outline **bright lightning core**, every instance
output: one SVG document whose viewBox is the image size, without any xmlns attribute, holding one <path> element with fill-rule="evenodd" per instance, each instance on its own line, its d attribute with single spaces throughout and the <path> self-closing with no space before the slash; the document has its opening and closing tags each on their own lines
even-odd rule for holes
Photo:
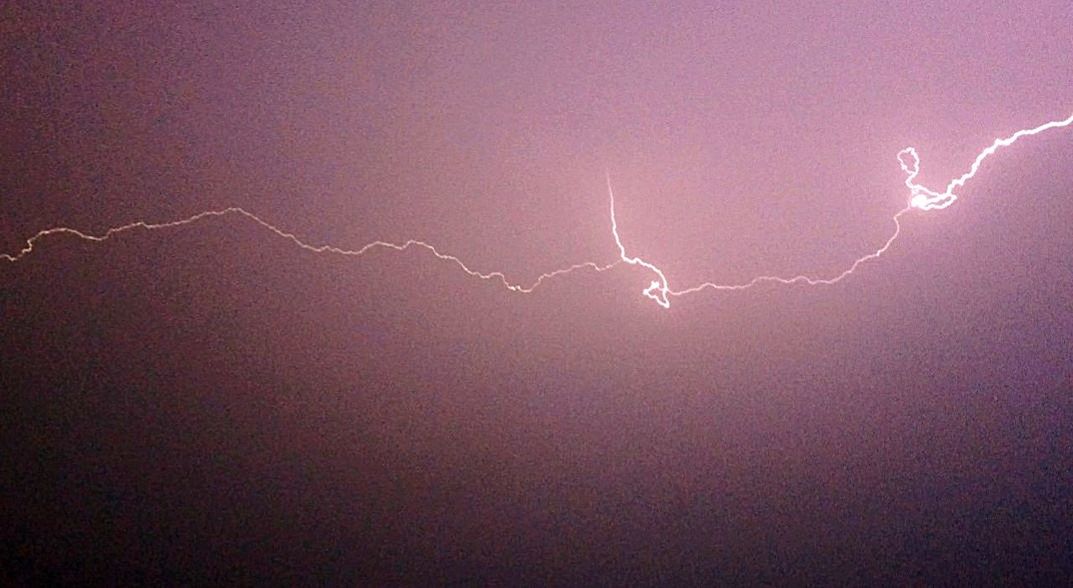
<svg viewBox="0 0 1073 588">
<path fill-rule="evenodd" d="M 609 173 L 607 179 L 610 208 L 611 232 L 619 253 L 619 259 L 605 264 L 587 261 L 542 274 L 530 285 L 511 283 L 501 271 L 483 272 L 472 269 L 459 258 L 442 252 L 424 241 L 411 240 L 398 244 L 377 240 L 357 249 L 345 249 L 330 245 L 312 245 L 241 208 L 236 207 L 202 212 L 184 219 L 162 223 L 135 222 L 109 229 L 101 235 L 91 235 L 72 228 L 58 227 L 43 230 L 26 240 L 26 246 L 14 254 L 0 253 L 0 258 L 14 263 L 32 252 L 36 243 L 47 236 L 62 234 L 72 235 L 87 241 L 102 242 L 119 233 L 135 229 L 153 230 L 171 228 L 194 223 L 208 217 L 236 215 L 246 218 L 303 249 L 316 253 L 327 253 L 350 256 L 360 256 L 375 248 L 384 248 L 401 251 L 411 248 L 423 248 L 438 259 L 450 262 L 472 277 L 497 281 L 512 292 L 531 293 L 548 279 L 583 269 L 603 272 L 622 263 L 644 267 L 657 277 L 641 293 L 665 309 L 670 307 L 670 298 L 710 289 L 717 290 L 744 290 L 762 282 L 788 284 L 827 285 L 837 283 L 855 271 L 861 264 L 879 257 L 894 243 L 901 231 L 900 217 L 913 209 L 928 211 L 948 208 L 957 198 L 955 192 L 975 176 L 983 162 L 1001 148 L 1008 147 L 1023 137 L 1035 135 L 1047 130 L 1073 126 L 1073 115 L 1065 119 L 1051 121 L 1033 128 L 1020 130 L 1007 137 L 998 139 L 978 154 L 967 172 L 949 182 L 941 193 L 914 182 L 920 171 L 920 159 L 914 147 L 907 147 L 897 154 L 898 162 L 906 176 L 905 185 L 911 193 L 907 206 L 892 216 L 895 231 L 877 250 L 857 258 L 848 268 L 830 277 L 818 278 L 801 275 L 786 277 L 763 275 L 741 284 L 721 284 L 707 282 L 681 290 L 672 289 L 666 276 L 659 267 L 637 256 L 630 256 L 620 236 L 615 211 L 615 201 Z"/>
<path fill-rule="evenodd" d="M 937 192 L 914 182 L 919 173 L 920 159 L 914 147 L 908 147 L 899 152 L 897 156 L 901 168 L 906 175 L 905 185 L 910 191 L 909 204 L 892 217 L 895 229 L 891 236 L 876 250 L 856 259 L 848 268 L 829 278 L 820 278 L 798 275 L 789 278 L 765 275 L 756 277 L 746 283 L 729 285 L 707 282 L 682 290 L 672 290 L 663 272 L 656 266 L 637 257 L 628 256 L 619 236 L 615 219 L 614 197 L 608 177 L 608 188 L 611 201 L 612 233 L 619 248 L 621 261 L 648 268 L 658 276 L 659 281 L 653 281 L 642 293 L 664 308 L 670 308 L 670 296 L 681 296 L 706 289 L 721 290 L 743 290 L 762 282 L 774 282 L 784 284 L 830 285 L 838 282 L 854 272 L 861 264 L 879 257 L 887 251 L 901 233 L 900 217 L 914 208 L 924 211 L 948 208 L 957 198 L 955 190 L 962 187 L 975 176 L 984 160 L 991 156 L 1001 148 L 1010 146 L 1021 138 L 1038 134 L 1046 130 L 1070 126 L 1073 122 L 1073 115 L 1065 119 L 1051 121 L 1033 128 L 1020 130 L 1007 137 L 997 139 L 977 155 L 968 171 L 949 182 L 943 192 Z"/>
</svg>

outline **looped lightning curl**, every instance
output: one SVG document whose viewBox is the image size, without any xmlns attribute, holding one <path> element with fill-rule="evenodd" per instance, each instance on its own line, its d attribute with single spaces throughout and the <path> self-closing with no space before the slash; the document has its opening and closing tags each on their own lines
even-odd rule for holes
<svg viewBox="0 0 1073 588">
<path fill-rule="evenodd" d="M 1038 134 L 1046 130 L 1070 126 L 1073 122 L 1073 115 L 1065 119 L 1051 121 L 1033 128 L 1020 130 L 1007 137 L 997 139 L 988 147 L 979 153 L 968 171 L 959 177 L 950 181 L 943 192 L 938 192 L 916 183 L 915 179 L 919 173 L 919 157 L 914 147 L 908 147 L 899 152 L 897 157 L 902 170 L 906 173 L 905 185 L 910 191 L 909 203 L 892 217 L 895 229 L 891 236 L 877 250 L 858 258 L 846 270 L 827 278 L 816 278 L 801 274 L 789 278 L 771 275 L 758 276 L 747 282 L 738 284 L 720 284 L 708 282 L 682 290 L 671 290 L 663 272 L 656 266 L 637 257 L 628 257 L 618 234 L 614 211 L 614 197 L 608 177 L 608 187 L 611 200 L 612 231 L 620 252 L 620 260 L 630 264 L 643 266 L 651 270 L 659 277 L 659 281 L 653 281 L 642 293 L 664 308 L 670 308 L 669 298 L 697 292 L 705 289 L 722 290 L 743 290 L 763 282 L 773 282 L 788 285 L 800 283 L 811 285 L 828 285 L 836 283 L 853 273 L 861 264 L 877 258 L 887 251 L 900 234 L 901 228 L 900 218 L 912 209 L 927 211 L 947 208 L 958 198 L 953 191 L 964 186 L 966 182 L 975 176 L 984 160 L 991 156 L 1001 148 L 1010 146 L 1021 138 Z"/>
<path fill-rule="evenodd" d="M 999 148 L 1008 147 L 1023 137 L 1035 135 L 1047 130 L 1073 125 L 1073 114 L 1069 118 L 1048 122 L 1031 129 L 1020 130 L 1005 138 L 996 139 L 990 146 L 977 155 L 969 171 L 951 181 L 941 194 L 913 182 L 919 172 L 919 158 L 914 147 L 908 147 L 899 152 L 898 159 L 902 169 L 908 175 L 905 183 L 911 192 L 910 206 L 923 210 L 945 209 L 958 199 L 953 190 L 961 187 L 976 174 L 984 160 L 995 153 Z"/>
<path fill-rule="evenodd" d="M 52 235 L 67 234 L 90 242 L 103 242 L 118 234 L 136 229 L 153 230 L 173 228 L 194 223 L 207 218 L 237 215 L 252 221 L 276 235 L 292 242 L 302 249 L 315 253 L 326 253 L 350 256 L 360 256 L 374 249 L 382 248 L 400 251 L 415 248 L 426 250 L 439 260 L 451 262 L 468 275 L 479 279 L 498 281 L 509 291 L 529 294 L 549 279 L 568 274 L 581 269 L 603 272 L 623 263 L 642 267 L 657 275 L 641 293 L 665 309 L 670 308 L 670 298 L 705 290 L 743 290 L 764 282 L 785 284 L 830 285 L 838 282 L 854 272 L 861 264 L 880 257 L 896 240 L 901 230 L 900 217 L 913 209 L 928 211 L 948 208 L 958 197 L 955 192 L 975 176 L 983 161 L 1003 147 L 1008 147 L 1023 137 L 1035 135 L 1047 130 L 1073 126 L 1073 115 L 1065 119 L 1051 121 L 1033 128 L 1020 130 L 1007 137 L 998 139 L 978 154 L 967 172 L 949 182 L 941 193 L 914 182 L 920 170 L 919 156 L 913 147 L 904 148 L 897 156 L 901 168 L 906 175 L 905 186 L 911 191 L 908 205 L 891 217 L 896 230 L 877 250 L 856 259 L 848 268 L 830 277 L 816 278 L 802 274 L 787 278 L 771 275 L 761 275 L 741 284 L 721 284 L 707 282 L 681 290 L 671 289 L 667 277 L 658 266 L 639 257 L 628 254 L 619 234 L 615 210 L 615 200 L 609 173 L 607 179 L 610 208 L 611 232 L 619 252 L 619 259 L 606 264 L 587 261 L 542 274 L 529 285 L 511 283 L 501 271 L 483 272 L 472 269 L 459 258 L 442 252 L 425 242 L 412 239 L 400 244 L 377 240 L 357 249 L 345 249 L 330 245 L 312 245 L 241 208 L 235 207 L 205 211 L 184 219 L 161 223 L 138 221 L 109 229 L 101 235 L 93 235 L 68 227 L 56 227 L 43 230 L 26 240 L 26 246 L 14 254 L 0 253 L 0 259 L 15 262 L 30 254 L 39 240 Z"/>
</svg>

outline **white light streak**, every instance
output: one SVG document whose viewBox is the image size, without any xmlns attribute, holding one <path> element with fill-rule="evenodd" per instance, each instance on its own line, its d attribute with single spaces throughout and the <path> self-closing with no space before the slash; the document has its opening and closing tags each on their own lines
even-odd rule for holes
<svg viewBox="0 0 1073 588">
<path fill-rule="evenodd" d="M 911 192 L 907 206 L 893 215 L 894 232 L 879 248 L 856 259 L 847 268 L 828 277 L 814 277 L 803 274 L 787 277 L 762 275 L 739 284 L 723 284 L 708 282 L 678 290 L 672 289 L 664 272 L 656 265 L 638 256 L 629 255 L 621 238 L 615 212 L 615 198 L 608 172 L 607 183 L 610 211 L 611 231 L 620 259 L 604 264 L 588 261 L 544 273 L 529 285 L 512 283 L 502 271 L 483 272 L 473 269 L 456 256 L 444 253 L 425 241 L 409 240 L 399 244 L 377 240 L 356 249 L 346 249 L 330 245 L 312 245 L 250 212 L 238 207 L 204 211 L 184 219 L 160 223 L 138 221 L 112 228 L 99 235 L 88 234 L 77 229 L 62 226 L 42 230 L 26 240 L 26 245 L 15 254 L 0 253 L 0 258 L 14 263 L 33 252 L 38 241 L 53 235 L 70 235 L 86 241 L 103 242 L 118 234 L 134 230 L 161 230 L 192 224 L 210 217 L 239 216 L 254 222 L 267 230 L 309 252 L 359 257 L 374 249 L 382 248 L 399 251 L 415 248 L 426 250 L 439 260 L 452 263 L 469 276 L 499 283 L 511 292 L 530 294 L 547 280 L 583 269 L 604 272 L 623 263 L 642 267 L 652 272 L 658 279 L 652 280 L 641 293 L 665 309 L 670 308 L 670 299 L 710 289 L 718 291 L 743 290 L 768 282 L 787 285 L 800 284 L 813 286 L 835 284 L 852 274 L 864 263 L 877 259 L 889 249 L 901 233 L 901 217 L 912 210 L 929 211 L 945 209 L 958 199 L 957 191 L 976 175 L 984 161 L 1002 148 L 1008 147 L 1024 137 L 1036 135 L 1044 131 L 1073 126 L 1073 115 L 1065 119 L 1052 121 L 999 138 L 978 154 L 967 172 L 949 182 L 941 193 L 914 182 L 920 171 L 920 159 L 914 147 L 907 147 L 897 154 L 898 162 L 906 176 L 905 185 Z"/>
</svg>

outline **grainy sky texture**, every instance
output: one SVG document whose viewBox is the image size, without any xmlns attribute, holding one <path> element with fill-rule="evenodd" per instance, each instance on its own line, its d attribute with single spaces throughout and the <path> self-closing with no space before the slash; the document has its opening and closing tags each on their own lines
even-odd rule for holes
<svg viewBox="0 0 1073 588">
<path fill-rule="evenodd" d="M 678 298 L 667 312 L 639 294 L 653 277 L 641 267 L 575 272 L 524 296 L 471 277 L 421 251 L 375 251 L 354 259 L 307 252 L 240 217 L 216 218 L 174 229 L 126 232 L 102 244 L 51 235 L 18 263 L 0 263 L 0 504 L 6 580 L 269 581 L 369 584 L 468 582 L 594 584 L 1068 582 L 1073 574 L 1073 351 L 1073 130 L 1059 129 L 1018 143 L 990 159 L 949 210 L 905 214 L 901 236 L 886 255 L 835 286 L 764 285 L 742 292 L 704 292 Z M 356 248 L 375 240 L 422 239 L 482 270 L 525 284 L 558 267 L 618 259 L 607 210 L 606 172 L 615 182 L 619 230 L 629 252 L 661 266 L 674 287 L 746 281 L 759 274 L 834 275 L 884 242 L 908 196 L 895 154 L 910 144 L 921 154 L 921 183 L 940 189 L 996 137 L 1073 114 L 1070 68 L 1073 10 L 1068 2 L 782 3 L 674 3 L 315 3 L 7 3 L 0 12 L 0 252 L 16 253 L 36 231 L 62 225 L 97 234 L 132 221 L 167 221 L 237 205 L 311 243 Z"/>
</svg>

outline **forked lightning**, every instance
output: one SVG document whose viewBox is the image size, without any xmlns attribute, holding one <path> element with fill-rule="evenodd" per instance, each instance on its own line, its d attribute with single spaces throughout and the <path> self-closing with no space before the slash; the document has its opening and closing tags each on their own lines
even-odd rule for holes
<svg viewBox="0 0 1073 588">
<path fill-rule="evenodd" d="M 533 282 L 527 285 L 510 282 L 502 271 L 482 272 L 473 269 L 456 256 L 442 252 L 432 245 L 416 239 L 399 244 L 376 240 L 357 249 L 346 249 L 330 245 L 313 245 L 305 242 L 292 233 L 283 230 L 252 213 L 237 207 L 202 212 L 184 219 L 161 223 L 138 221 L 112 228 L 97 236 L 67 227 L 56 227 L 43 230 L 27 239 L 25 247 L 13 254 L 0 253 L 0 259 L 16 262 L 32 252 L 37 242 L 48 236 L 66 234 L 88 241 L 103 242 L 118 234 L 136 229 L 153 230 L 173 228 L 194 223 L 210 217 L 236 216 L 243 217 L 310 252 L 354 256 L 360 256 L 374 249 L 381 248 L 399 251 L 415 248 L 426 250 L 439 260 L 450 262 L 472 277 L 499 282 L 511 292 L 531 293 L 548 279 L 583 269 L 603 272 L 623 263 L 642 267 L 652 272 L 656 278 L 641 293 L 664 308 L 669 308 L 671 298 L 706 290 L 743 290 L 764 282 L 788 284 L 827 285 L 837 283 L 854 272 L 864 263 L 879 257 L 888 250 L 901 233 L 901 217 L 912 210 L 928 211 L 946 209 L 958 199 L 956 192 L 975 176 L 984 161 L 1002 148 L 1010 146 L 1021 138 L 1073 125 L 1073 115 L 1065 119 L 1052 121 L 1032 128 L 1020 130 L 1007 137 L 997 139 L 977 155 L 968 171 L 949 182 L 941 193 L 914 182 L 920 171 L 920 158 L 912 146 L 898 152 L 897 159 L 906 177 L 905 184 L 910 193 L 907 206 L 893 215 L 894 232 L 877 250 L 858 258 L 842 271 L 829 277 L 811 277 L 803 274 L 790 277 L 762 275 L 740 284 L 722 284 L 707 282 L 680 290 L 672 289 L 663 271 L 657 266 L 639 257 L 629 255 L 620 236 L 615 211 L 615 200 L 609 173 L 607 177 L 611 230 L 620 258 L 609 263 L 583 262 L 542 274 Z"/>
</svg>

